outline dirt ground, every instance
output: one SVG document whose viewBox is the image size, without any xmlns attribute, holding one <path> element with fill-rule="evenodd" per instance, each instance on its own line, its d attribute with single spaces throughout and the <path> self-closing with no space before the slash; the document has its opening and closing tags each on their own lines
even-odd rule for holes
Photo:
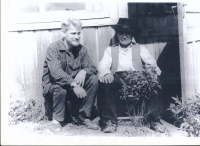
<svg viewBox="0 0 200 146">
<path fill-rule="evenodd" d="M 143 127 L 136 127 L 132 126 L 130 120 L 122 120 L 118 125 L 117 131 L 114 133 L 104 133 L 100 130 L 94 130 L 88 129 L 83 125 L 77 126 L 70 123 L 67 124 L 63 127 L 61 132 L 54 133 L 49 130 L 48 122 L 43 121 L 38 123 L 31 123 L 33 122 L 25 123 L 20 123 L 16 125 L 9 125 L 7 131 L 7 137 L 10 138 L 6 140 L 6 144 L 11 145 L 64 145 L 93 145 L 110 145 L 117 144 L 115 145 L 135 144 L 135 143 L 140 145 L 143 144 L 153 144 L 160 145 L 161 142 L 165 144 L 168 143 L 180 142 L 178 141 L 171 141 L 168 139 L 172 137 L 175 138 L 184 139 L 187 137 L 187 133 L 186 133 L 167 123 L 163 121 L 161 122 L 165 125 L 166 129 L 165 133 L 156 132 L 152 130 L 147 127 L 141 126 Z"/>
<path fill-rule="evenodd" d="M 136 127 L 132 126 L 130 121 L 128 120 L 122 120 L 119 124 L 116 132 L 114 133 L 103 133 L 100 129 L 98 130 L 94 130 L 88 129 L 83 125 L 77 126 L 70 123 L 69 123 L 62 127 L 62 131 L 60 132 L 54 133 L 50 131 L 48 125 L 49 121 L 44 121 L 37 123 L 30 123 L 32 122 L 26 123 L 22 123 L 15 125 L 9 125 L 8 128 L 9 137 L 15 137 L 13 138 L 22 137 L 26 138 L 35 137 L 51 137 L 49 136 L 56 137 L 63 137 L 74 136 L 95 137 L 187 137 L 186 133 L 169 124 L 164 121 L 162 121 L 166 128 L 165 133 L 160 133 L 152 130 L 147 127 L 142 126 L 140 127 Z"/>
</svg>

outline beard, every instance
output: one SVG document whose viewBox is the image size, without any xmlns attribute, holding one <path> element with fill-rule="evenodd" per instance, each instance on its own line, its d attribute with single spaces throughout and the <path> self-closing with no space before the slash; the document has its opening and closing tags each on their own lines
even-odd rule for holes
<svg viewBox="0 0 200 146">
<path fill-rule="evenodd" d="M 123 48 L 125 48 L 130 45 L 132 41 L 130 40 L 132 39 L 126 39 L 124 40 L 120 40 L 120 46 Z"/>
<path fill-rule="evenodd" d="M 73 41 L 69 42 L 70 46 L 76 47 L 79 46 L 80 42 L 77 40 L 78 41 Z"/>
</svg>

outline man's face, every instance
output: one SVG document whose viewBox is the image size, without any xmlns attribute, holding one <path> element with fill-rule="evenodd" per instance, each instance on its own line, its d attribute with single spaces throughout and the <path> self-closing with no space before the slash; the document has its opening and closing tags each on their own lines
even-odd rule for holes
<svg viewBox="0 0 200 146">
<path fill-rule="evenodd" d="M 130 44 L 132 40 L 132 34 L 131 33 L 123 32 L 118 32 L 117 35 L 118 39 L 120 43 L 121 44 L 125 46 Z"/>
<path fill-rule="evenodd" d="M 75 47 L 79 45 L 80 43 L 80 37 L 81 31 L 82 30 L 78 29 L 72 25 L 71 25 L 68 31 L 64 33 L 64 37 L 66 38 L 67 43 L 69 47 Z"/>
</svg>

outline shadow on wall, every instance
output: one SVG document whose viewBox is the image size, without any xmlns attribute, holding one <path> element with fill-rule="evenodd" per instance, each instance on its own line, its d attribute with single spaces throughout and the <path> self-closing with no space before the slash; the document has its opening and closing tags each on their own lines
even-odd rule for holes
<svg viewBox="0 0 200 146">
<path fill-rule="evenodd" d="M 162 71 L 162 73 L 160 77 L 162 85 L 162 89 L 163 109 L 163 119 L 167 120 L 169 122 L 173 122 L 173 119 L 170 117 L 172 116 L 170 112 L 166 109 L 169 107 L 170 103 L 173 103 L 172 97 L 176 97 L 177 95 L 180 99 L 181 95 L 181 85 L 180 66 L 179 45 L 178 41 L 169 41 L 160 55 L 157 61 L 158 66 L 159 66 Z"/>
</svg>

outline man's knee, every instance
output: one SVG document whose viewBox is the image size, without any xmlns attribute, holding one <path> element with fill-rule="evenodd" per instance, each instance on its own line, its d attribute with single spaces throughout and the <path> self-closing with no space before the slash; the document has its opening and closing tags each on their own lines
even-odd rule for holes
<svg viewBox="0 0 200 146">
<path fill-rule="evenodd" d="M 97 88 L 99 87 L 98 79 L 97 75 L 91 75 L 88 79 L 89 83 L 92 87 Z"/>
<path fill-rule="evenodd" d="M 114 84 L 114 82 L 108 83 L 104 83 L 99 81 L 99 84 L 100 88 L 104 88 L 110 90 L 109 88 L 113 88 Z"/>
<path fill-rule="evenodd" d="M 60 99 L 61 99 L 61 100 L 66 98 L 67 91 L 65 90 L 67 89 L 65 89 L 61 86 L 59 84 L 55 84 L 54 87 L 53 96 L 53 100 Z"/>
</svg>

